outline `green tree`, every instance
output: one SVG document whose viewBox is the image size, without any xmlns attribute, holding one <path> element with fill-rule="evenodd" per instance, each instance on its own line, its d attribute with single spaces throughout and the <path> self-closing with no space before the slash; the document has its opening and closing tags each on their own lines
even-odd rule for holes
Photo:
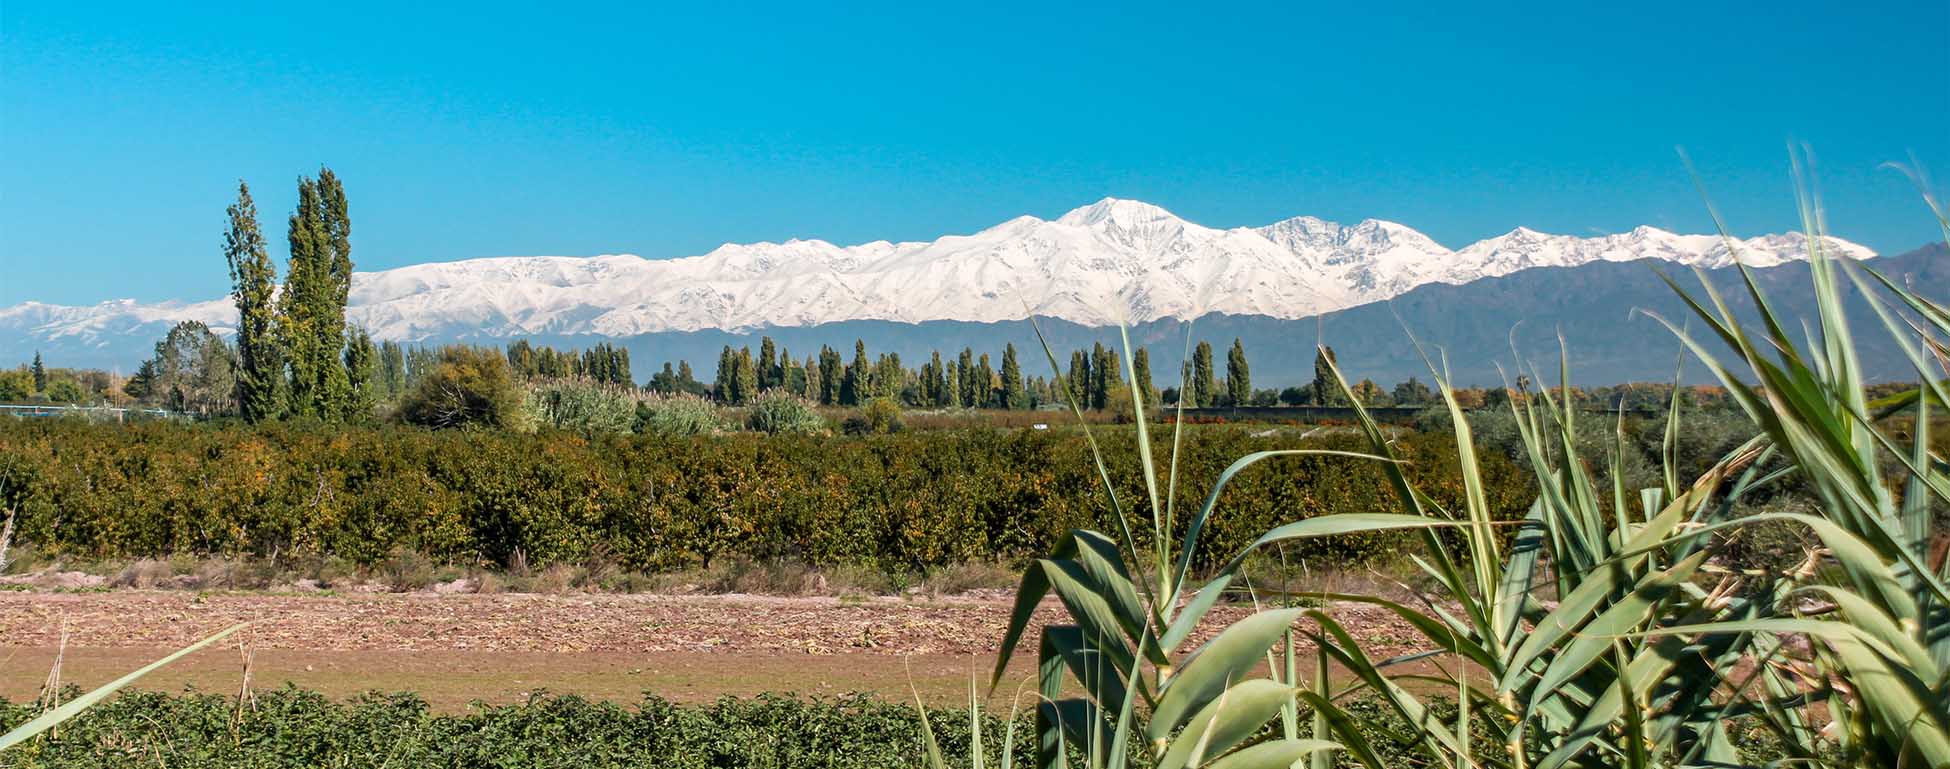
<svg viewBox="0 0 1950 769">
<path fill-rule="evenodd" d="M 1317 353 L 1314 368 L 1315 373 L 1311 385 L 1312 403 L 1316 405 L 1329 406 L 1346 406 L 1346 400 L 1336 383 L 1331 364 L 1337 360 L 1332 347 L 1322 346 Z"/>
<path fill-rule="evenodd" d="M 1103 410 L 1109 407 L 1109 396 L 1111 389 L 1121 383 L 1121 373 L 1119 372 L 1114 352 L 1099 343 L 1094 345 L 1091 358 L 1089 402 L 1092 409 Z"/>
<path fill-rule="evenodd" d="M 808 356 L 802 369 L 804 378 L 802 395 L 814 403 L 820 403 L 824 391 L 823 372 L 819 359 L 813 356 Z"/>
<path fill-rule="evenodd" d="M 931 407 L 943 407 L 947 406 L 945 372 L 940 354 L 937 349 L 931 353 L 930 360 L 923 364 L 920 375 L 923 404 Z"/>
<path fill-rule="evenodd" d="M 0 370 L 0 402 L 25 401 L 33 395 L 32 387 L 33 383 L 31 372 L 23 368 L 16 368 L 8 370 Z"/>
<path fill-rule="evenodd" d="M 201 322 L 185 321 L 173 327 L 164 338 L 155 345 L 153 357 L 145 361 L 123 389 L 140 402 L 178 411 L 211 414 L 228 413 L 235 409 L 238 389 L 237 360 L 229 346 Z"/>
<path fill-rule="evenodd" d="M 834 405 L 839 403 L 844 383 L 843 365 L 840 354 L 829 346 L 822 345 L 818 365 L 820 386 L 819 402 L 823 405 Z"/>
<path fill-rule="evenodd" d="M 1187 402 L 1199 408 L 1212 407 L 1218 398 L 1218 390 L 1216 384 L 1212 349 L 1209 343 L 1201 341 L 1195 346 Z"/>
<path fill-rule="evenodd" d="M 1236 337 L 1228 354 L 1226 380 L 1227 395 L 1230 405 L 1237 406 L 1251 405 L 1253 391 L 1251 386 L 1247 360 L 1240 340 Z"/>
<path fill-rule="evenodd" d="M 406 365 L 403 346 L 394 341 L 382 341 L 379 346 L 379 386 L 377 390 L 380 400 L 390 402 L 404 392 L 406 385 Z"/>
<path fill-rule="evenodd" d="M 1153 389 L 1148 352 L 1144 347 L 1138 347 L 1134 352 L 1132 358 L 1132 364 L 1134 372 L 1134 385 L 1133 392 L 1147 408 L 1155 406 L 1158 402 L 1158 393 Z"/>
<path fill-rule="evenodd" d="M 1016 351 L 1012 343 L 1006 344 L 1001 363 L 999 406 L 1006 409 L 1022 409 L 1028 406 Z"/>
<path fill-rule="evenodd" d="M 38 393 L 46 391 L 48 380 L 47 373 L 40 353 L 36 349 L 31 364 L 31 372 L 34 391 Z"/>
<path fill-rule="evenodd" d="M 440 428 L 472 425 L 507 428 L 519 424 L 523 397 L 504 355 L 493 349 L 454 345 L 441 348 L 435 360 L 402 402 L 400 416 L 411 423 Z"/>
<path fill-rule="evenodd" d="M 286 404 L 285 356 L 280 336 L 275 304 L 276 274 L 257 220 L 256 210 L 247 185 L 240 181 L 237 201 L 227 208 L 229 227 L 225 237 L 224 249 L 232 284 L 232 295 L 239 317 L 236 337 L 238 358 L 237 383 L 238 411 L 248 422 L 259 422 L 283 415 Z"/>
<path fill-rule="evenodd" d="M 756 367 L 749 347 L 741 347 L 735 356 L 735 376 L 733 384 L 732 402 L 741 405 L 751 403 L 759 391 Z"/>
<path fill-rule="evenodd" d="M 884 353 L 876 360 L 871 377 L 871 390 L 874 397 L 899 398 L 905 385 L 906 371 L 902 365 L 898 353 Z"/>
<path fill-rule="evenodd" d="M 379 352 L 367 331 L 355 326 L 348 337 L 343 355 L 343 361 L 348 380 L 348 392 L 344 402 L 344 419 L 354 422 L 367 420 L 372 416 L 379 401 L 379 390 L 381 386 L 379 370 Z"/>
<path fill-rule="evenodd" d="M 1069 403 L 1073 403 L 1079 408 L 1088 408 L 1091 382 L 1090 360 L 1081 349 L 1073 351 L 1068 372 L 1065 378 L 1065 385 Z"/>
<path fill-rule="evenodd" d="M 863 341 L 856 340 L 855 355 L 852 362 L 846 367 L 841 384 L 839 401 L 842 405 L 853 406 L 863 405 L 870 397 L 870 364 Z"/>
<path fill-rule="evenodd" d="M 722 347 L 716 370 L 712 391 L 716 399 L 722 402 L 729 402 L 735 388 L 736 367 L 734 354 L 728 344 Z"/>
<path fill-rule="evenodd" d="M 1362 406 L 1388 406 L 1393 404 L 1387 392 L 1370 379 L 1363 379 L 1351 388 Z"/>
<path fill-rule="evenodd" d="M 768 336 L 762 336 L 759 355 L 755 365 L 756 388 L 759 392 L 779 387 L 783 383 L 782 370 L 779 364 L 778 352 L 774 341 Z"/>
<path fill-rule="evenodd" d="M 1396 385 L 1392 392 L 1392 399 L 1396 405 L 1424 405 L 1433 403 L 1435 399 L 1432 389 L 1412 375 L 1410 378 Z"/>
<path fill-rule="evenodd" d="M 977 387 L 975 375 L 975 359 L 972 349 L 965 347 L 957 358 L 957 392 L 960 405 L 970 408 L 979 408 L 983 405 L 977 394 Z"/>
<path fill-rule="evenodd" d="M 284 290 L 279 300 L 279 319 L 290 368 L 289 403 L 293 413 L 331 420 L 341 416 L 349 382 L 340 357 L 344 343 L 345 311 L 352 271 L 349 240 L 349 221 L 343 188 L 331 170 L 322 168 L 318 180 L 300 177 L 297 205 L 287 224 L 290 256 Z"/>
</svg>

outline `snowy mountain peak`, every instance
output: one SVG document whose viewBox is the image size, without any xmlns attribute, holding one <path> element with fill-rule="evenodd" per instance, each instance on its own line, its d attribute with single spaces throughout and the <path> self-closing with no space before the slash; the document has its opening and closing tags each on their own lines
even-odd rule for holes
<svg viewBox="0 0 1950 769">
<path fill-rule="evenodd" d="M 1681 235 L 1645 225 L 1620 234 L 1584 238 L 1549 234 L 1524 227 L 1453 251 L 1406 225 L 1370 218 L 1349 227 L 1308 215 L 1260 227 L 1217 229 L 1192 223 L 1143 201 L 1106 198 L 1049 221 L 1023 215 L 972 234 L 918 242 L 875 241 L 846 247 L 813 238 L 720 246 L 703 255 L 655 261 L 631 255 L 502 257 L 425 264 L 354 274 L 347 317 L 379 338 L 405 341 L 498 338 L 552 334 L 627 337 L 658 332 L 816 325 L 846 320 L 995 322 L 1021 319 L 1027 313 L 1092 325 L 1194 317 L 1213 312 L 1293 320 L 1393 297 L 1430 283 L 1459 284 L 1536 267 L 1570 267 L 1594 262 L 1652 259 L 1711 268 L 1740 261 L 1760 267 L 1807 258 L 1805 235 L 1768 235 L 1729 244 L 1717 235 Z M 34 346 L 54 339 L 94 350 L 132 338 L 142 350 L 177 321 L 194 319 L 227 333 L 236 315 L 227 297 L 201 302 L 139 303 L 122 299 L 79 308 L 29 302 L 0 310 L 0 338 Z M 1830 239 L 1828 253 L 1860 259 L 1874 255 L 1860 245 Z"/>
<path fill-rule="evenodd" d="M 1124 229 L 1134 229 L 1156 225 L 1161 222 L 1182 223 L 1180 219 L 1161 207 L 1140 201 L 1107 197 L 1092 204 L 1071 210 L 1058 219 L 1058 223 L 1073 226 L 1107 226 Z"/>
</svg>

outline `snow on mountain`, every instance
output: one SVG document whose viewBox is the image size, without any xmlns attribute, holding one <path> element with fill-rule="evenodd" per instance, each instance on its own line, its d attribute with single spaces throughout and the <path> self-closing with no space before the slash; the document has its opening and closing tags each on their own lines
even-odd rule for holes
<svg viewBox="0 0 1950 769">
<path fill-rule="evenodd" d="M 1458 284 L 1536 267 L 1648 259 L 1714 268 L 1732 263 L 1732 255 L 1718 236 L 1681 235 L 1649 227 L 1593 238 L 1546 234 L 1523 228 L 1452 251 L 1406 225 L 1370 219 L 1349 227 L 1306 216 L 1256 228 L 1213 229 L 1189 222 L 1149 203 L 1108 198 L 1049 221 L 1024 215 L 970 235 L 951 235 L 932 241 L 839 246 L 818 239 L 722 246 L 704 255 L 661 261 L 632 256 L 484 258 L 355 273 L 347 317 L 379 338 L 401 340 L 567 334 L 625 337 L 655 332 L 813 325 L 849 320 L 994 322 L 1039 315 L 1091 325 L 1196 317 L 1212 312 L 1294 319 L 1390 298 L 1427 283 Z M 82 308 L 30 303 L 0 310 L 0 336 L 94 347 L 125 335 L 154 339 L 178 320 L 199 320 L 227 334 L 235 314 L 226 298 L 203 302 L 140 304 L 122 299 Z M 1740 243 L 1736 252 L 1748 265 L 1766 266 L 1807 257 L 1804 235 L 1761 236 Z M 1831 252 L 1857 258 L 1874 256 L 1867 248 L 1835 239 Z"/>
</svg>

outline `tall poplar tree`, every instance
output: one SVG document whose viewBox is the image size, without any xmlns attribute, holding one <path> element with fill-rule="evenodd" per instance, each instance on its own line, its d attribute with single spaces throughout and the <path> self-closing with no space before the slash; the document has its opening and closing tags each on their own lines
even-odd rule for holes
<svg viewBox="0 0 1950 769">
<path fill-rule="evenodd" d="M 250 423 L 279 418 L 285 411 L 285 356 L 279 330 L 275 303 L 276 273 L 258 224 L 256 210 L 247 184 L 239 182 L 237 202 L 227 208 L 229 228 L 225 236 L 224 249 L 232 284 L 232 294 L 239 316 L 236 340 L 238 349 L 237 398 L 241 415 Z"/>
<path fill-rule="evenodd" d="M 746 404 L 753 401 L 758 391 L 757 374 L 752 354 L 749 347 L 741 347 L 735 357 L 735 376 L 733 384 L 732 402 L 738 404 Z"/>
<path fill-rule="evenodd" d="M 329 168 L 323 168 L 317 180 L 300 177 L 298 204 L 287 225 L 290 256 L 285 288 L 279 302 L 279 316 L 290 367 L 289 401 L 293 413 L 334 420 L 342 415 L 342 403 L 349 389 L 348 377 L 339 357 L 345 340 L 345 311 L 352 271 L 349 238 L 349 214 L 342 185 Z"/>
<path fill-rule="evenodd" d="M 839 400 L 842 405 L 851 406 L 863 405 L 870 396 L 869 390 L 870 366 L 863 341 L 856 340 L 855 355 L 853 361 L 846 367 L 840 389 Z"/>
<path fill-rule="evenodd" d="M 819 400 L 823 405 L 835 405 L 839 403 L 845 375 L 840 354 L 829 346 L 822 345 L 819 360 L 819 378 L 821 386 Z"/>
<path fill-rule="evenodd" d="M 761 391 L 774 388 L 781 384 L 781 371 L 778 364 L 778 355 L 774 341 L 768 336 L 763 336 L 761 340 L 760 351 L 756 365 L 757 389 Z"/>
<path fill-rule="evenodd" d="M 1189 402 L 1194 406 L 1202 408 L 1214 405 L 1217 395 L 1212 348 L 1209 343 L 1202 341 L 1195 348 L 1192 365 L 1191 382 L 1187 389 L 1191 391 L 1192 398 Z"/>
<path fill-rule="evenodd" d="M 957 369 L 958 376 L 956 380 L 957 393 L 960 405 L 970 408 L 980 408 L 982 404 L 977 395 L 977 387 L 975 379 L 974 356 L 972 349 L 966 347 L 959 354 L 957 361 Z"/>
<path fill-rule="evenodd" d="M 1069 403 L 1074 403 L 1077 408 L 1088 408 L 1091 380 L 1090 361 L 1081 349 L 1073 351 L 1068 373 L 1064 384 L 1068 393 Z"/>
<path fill-rule="evenodd" d="M 1089 402 L 1090 408 L 1102 410 L 1108 407 L 1110 390 L 1121 382 L 1121 374 L 1118 370 L 1115 353 L 1099 343 L 1094 346 L 1092 351 Z"/>
<path fill-rule="evenodd" d="M 379 400 L 378 390 L 381 386 L 379 374 L 379 351 L 364 328 L 355 327 L 350 334 L 343 355 L 348 384 L 347 397 L 343 400 L 344 418 L 348 421 L 361 421 L 371 417 Z"/>
<path fill-rule="evenodd" d="M 1005 409 L 1025 409 L 1027 405 L 1020 368 L 1015 349 L 1012 344 L 1006 344 L 1001 363 L 1000 378 L 1000 406 Z"/>
<path fill-rule="evenodd" d="M 1345 405 L 1345 398 L 1341 393 L 1335 380 L 1331 363 L 1337 361 L 1333 349 L 1323 345 L 1317 353 L 1314 368 L 1315 375 L 1311 384 L 1312 404 L 1322 406 Z"/>
<path fill-rule="evenodd" d="M 1239 407 L 1249 405 L 1252 395 L 1248 365 L 1241 341 L 1237 337 L 1228 353 L 1226 380 L 1228 398 L 1232 407 Z"/>
<path fill-rule="evenodd" d="M 809 355 L 804 364 L 805 379 L 804 384 L 805 390 L 800 394 L 813 402 L 821 402 L 823 390 L 822 373 L 822 366 L 815 357 Z"/>
<path fill-rule="evenodd" d="M 1132 363 L 1134 371 L 1134 396 L 1148 407 L 1155 405 L 1156 401 L 1156 395 L 1152 388 L 1152 382 L 1148 354 L 1145 348 L 1139 346 L 1133 354 Z"/>
<path fill-rule="evenodd" d="M 713 390 L 714 396 L 720 401 L 728 401 L 731 397 L 734 389 L 735 363 L 732 351 L 728 344 L 722 347 L 714 379 Z"/>
</svg>

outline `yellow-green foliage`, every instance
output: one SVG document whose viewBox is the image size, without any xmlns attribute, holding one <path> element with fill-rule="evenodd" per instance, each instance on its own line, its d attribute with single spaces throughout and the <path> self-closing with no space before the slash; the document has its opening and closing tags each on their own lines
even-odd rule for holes
<svg viewBox="0 0 1950 769">
<path fill-rule="evenodd" d="M 442 561 L 504 563 L 517 548 L 534 563 L 582 560 L 598 542 L 630 569 L 689 567 L 727 557 L 798 559 L 812 564 L 914 569 L 964 562 L 1026 559 L 1071 528 L 1111 526 L 1083 439 L 1075 431 L 984 430 L 925 431 L 866 437 L 734 434 L 673 439 L 646 435 L 587 436 L 565 432 L 443 431 L 397 426 L 311 428 L 300 426 L 102 425 L 57 421 L 0 421 L 0 507 L 16 505 L 23 514 L 17 539 L 47 550 L 85 557 L 139 557 L 172 554 L 332 554 L 370 564 L 405 546 Z M 1233 480 L 1206 530 L 1213 552 L 1231 552 L 1268 528 L 1298 516 L 1382 509 L 1388 490 L 1373 466 L 1318 457 L 1289 457 Z M 1255 437 L 1242 427 L 1201 427 L 1181 460 L 1194 482 L 1179 488 L 1186 501 L 1201 499 L 1221 469 L 1240 453 L 1278 447 L 1358 448 L 1358 436 Z M 1398 446 L 1422 488 L 1446 504 L 1460 500 L 1461 489 L 1446 436 L 1403 435 Z M 1387 551 L 1398 541 L 1381 536 L 1313 541 L 1289 551 L 1290 558 L 1357 560 Z M 1524 478 L 1509 460 L 1489 456 L 1484 467 L 1493 507 L 1516 516 L 1528 502 Z M 1110 440 L 1112 464 L 1136 465 L 1134 445 Z M 1135 473 L 1122 473 L 1130 482 L 1119 494 L 1143 494 Z"/>
</svg>

